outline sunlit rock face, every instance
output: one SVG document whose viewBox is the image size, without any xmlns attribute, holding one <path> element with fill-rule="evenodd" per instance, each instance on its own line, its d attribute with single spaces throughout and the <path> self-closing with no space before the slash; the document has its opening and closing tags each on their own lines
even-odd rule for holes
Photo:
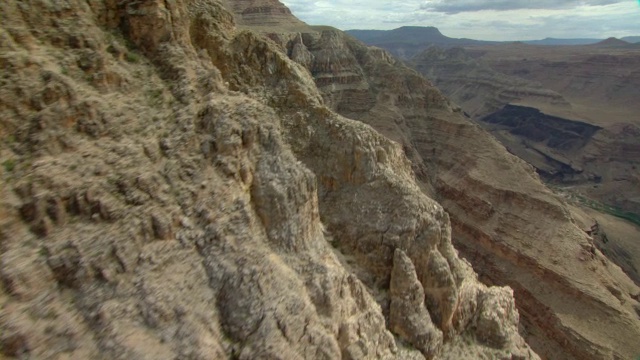
<svg viewBox="0 0 640 360">
<path fill-rule="evenodd" d="M 560 202 L 553 203 L 528 169 L 508 155 L 462 117 L 434 87 L 383 52 L 367 48 L 332 29 L 267 37 L 240 25 L 234 2 L 203 1 L 90 2 L 5 1 L 0 4 L 3 74 L 1 91 L 0 150 L 3 159 L 0 213 L 0 326 L 0 351 L 6 357 L 154 359 L 270 358 L 311 359 L 538 358 L 518 332 L 518 310 L 540 308 L 545 316 L 555 316 L 557 310 L 521 278 L 546 275 L 543 285 L 551 284 L 550 264 L 532 265 L 525 251 L 478 231 L 479 257 L 495 256 L 496 268 L 479 266 L 482 274 L 514 287 L 492 287 L 480 283 L 468 262 L 460 258 L 452 242 L 471 244 L 461 231 L 463 216 L 454 206 L 481 207 L 470 215 L 515 233 L 496 216 L 510 216 L 495 199 L 477 199 L 452 177 L 468 181 L 479 176 L 473 161 L 483 154 L 495 166 L 494 151 L 514 169 L 489 168 L 504 181 L 511 175 L 541 194 L 529 210 L 532 194 L 514 195 L 515 212 L 526 208 L 534 216 L 542 207 L 563 226 L 569 223 Z M 326 74 L 335 66 L 337 83 L 350 66 L 365 79 L 374 102 L 363 101 L 350 119 L 339 113 L 348 108 L 349 80 L 331 96 L 326 83 L 319 88 L 312 71 L 288 57 L 297 43 L 297 60 Z M 624 283 L 614 281 L 597 252 L 584 266 L 592 266 L 600 278 L 586 283 L 594 291 L 577 297 L 597 311 L 618 310 L 611 323 L 628 319 L 625 306 L 588 301 L 608 298 L 599 291 L 605 280 L 625 304 L 632 304 Z M 465 133 L 486 146 L 461 151 L 452 139 Z M 323 44 L 335 44 L 352 55 L 328 51 L 327 57 L 317 56 Z M 562 335 L 577 328 L 563 322 L 544 329 Z M 516 262 L 526 268 L 513 279 L 505 276 Z M 527 314 L 533 330 L 545 323 Z M 612 350 L 594 342 L 595 354 Z M 394 76 L 371 77 L 372 71 L 388 72 Z M 517 295 L 530 291 L 522 307 Z M 575 284 L 567 280 L 568 289 L 580 295 Z M 489 196 L 504 196 L 504 189 L 495 189 Z M 319 42 L 317 49 L 306 45 L 309 38 Z M 572 228 L 564 227 L 566 238 L 572 240 Z M 635 336 L 632 320 L 624 330 Z M 447 205 L 451 218 L 434 198 Z M 621 346 L 615 350 L 626 355 L 629 349 Z M 416 90 L 417 98 L 402 89 Z M 256 14 L 283 14 L 274 10 Z"/>
<path fill-rule="evenodd" d="M 511 154 L 498 142 L 462 113 L 461 109 L 441 94 L 430 82 L 395 60 L 383 50 L 368 47 L 334 29 L 323 27 L 314 27 L 301 35 L 288 33 L 268 35 L 291 56 L 294 46 L 297 52 L 307 54 L 301 62 L 314 77 L 326 104 L 343 115 L 370 125 L 383 135 L 401 144 L 423 191 L 441 203 L 451 220 L 453 244 L 473 266 L 485 283 L 512 286 L 525 336 L 535 350 L 547 357 L 573 359 L 635 356 L 640 350 L 633 340 L 640 332 L 640 326 L 635 308 L 639 305 L 635 299 L 639 289 L 620 269 L 595 249 L 595 239 L 585 233 L 581 224 L 564 201 L 544 186 L 534 168 Z M 437 257 L 417 259 L 409 251 L 419 277 L 421 264 L 438 264 Z M 607 324 L 607 334 L 617 334 L 602 338 L 603 331 L 592 326 L 590 320 L 595 316 Z M 578 302 L 581 315 L 568 315 L 564 307 Z M 440 324 L 447 316 L 430 313 L 433 322 Z M 330 57 L 334 66 L 321 66 Z M 617 314 L 612 322 L 605 321 L 611 313 Z M 367 285 L 376 282 L 361 275 Z M 425 293 L 429 287 L 421 280 Z M 428 293 L 424 303 L 430 307 Z"/>
</svg>

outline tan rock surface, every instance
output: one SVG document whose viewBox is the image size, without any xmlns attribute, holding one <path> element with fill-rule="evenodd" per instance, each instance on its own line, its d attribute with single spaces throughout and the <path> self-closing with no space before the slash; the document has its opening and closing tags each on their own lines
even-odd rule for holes
<svg viewBox="0 0 640 360">
<path fill-rule="evenodd" d="M 517 318 L 510 289 L 484 287 L 452 246 L 448 214 L 422 191 L 402 147 L 364 124 L 343 117 L 328 109 L 308 71 L 288 58 L 276 44 L 252 32 L 239 30 L 225 4 L 214 0 L 122 2 L 94 1 L 5 1 L 0 3 L 0 61 L 4 70 L 0 90 L 1 179 L 0 196 L 0 355 L 12 358 L 169 359 L 277 358 L 282 359 L 421 359 L 421 353 L 397 340 L 385 326 L 390 304 L 399 300 L 388 292 L 397 248 L 409 255 L 398 261 L 423 285 L 426 306 L 416 311 L 432 316 L 452 351 L 537 359 L 517 332 Z M 277 7 L 251 14 L 279 14 L 290 20 L 287 11 Z M 298 45 L 299 61 L 314 59 Z M 427 356 L 433 347 L 421 338 Z M 261 7 L 264 3 L 248 1 L 245 6 Z M 330 33 L 327 42 L 340 40 Z M 299 35 L 288 38 L 301 44 Z M 463 335 L 472 342 L 457 341 Z"/>
<path fill-rule="evenodd" d="M 443 333 L 433 323 L 430 315 L 425 305 L 425 293 L 422 285 L 418 279 L 414 265 L 406 254 L 401 249 L 396 249 L 394 256 L 394 264 L 390 282 L 390 302 L 389 323 L 390 329 L 413 344 L 430 359 L 439 352 L 443 339 Z"/>
<path fill-rule="evenodd" d="M 575 222 L 565 204 L 543 185 L 531 166 L 511 155 L 485 132 L 462 115 L 460 109 L 445 98 L 431 84 L 378 49 L 370 49 L 332 29 L 315 29 L 323 33 L 301 37 L 315 59 L 309 69 L 314 76 L 326 102 L 338 112 L 371 125 L 381 133 L 400 143 L 421 183 L 422 189 L 439 200 L 451 216 L 454 244 L 473 265 L 485 282 L 512 286 L 524 325 L 525 338 L 544 358 L 563 359 L 598 359 L 631 358 L 639 353 L 640 319 L 634 310 L 638 288 L 622 271 L 594 249 L 590 238 Z M 433 320 L 447 331 L 448 312 L 434 313 L 429 311 Z M 341 59 L 338 66 L 326 68 L 320 66 L 325 58 Z M 435 257 L 434 261 L 413 259 L 420 280 L 419 264 L 438 264 Z M 481 321 L 483 330 L 489 330 L 491 321 Z M 420 279 L 427 295 L 429 285 Z M 335 48 L 324 48 L 325 44 L 338 44 Z M 347 48 L 351 54 L 342 53 Z"/>
<path fill-rule="evenodd" d="M 417 70 L 431 81 L 444 93 L 463 108 L 470 117 L 476 119 L 481 118 L 503 108 L 506 103 L 531 101 L 541 103 L 560 108 L 571 106 L 559 93 L 543 87 L 539 82 L 526 80 L 519 77 L 506 75 L 475 59 L 464 48 L 456 47 L 447 49 L 436 47 L 432 47 L 417 54 L 408 61 L 411 67 Z"/>
<path fill-rule="evenodd" d="M 248 27 L 260 31 L 272 31 L 275 29 L 279 29 L 287 31 L 303 31 L 308 30 L 308 25 L 294 16 L 286 6 L 277 0 L 224 0 L 230 10 L 235 14 L 237 25 L 241 27 Z"/>
<path fill-rule="evenodd" d="M 516 43 L 447 49 L 431 48 L 412 58 L 410 64 L 433 81 L 446 94 L 459 104 L 470 117 L 477 120 L 511 152 L 534 166 L 545 181 L 581 199 L 583 204 L 617 214 L 638 224 L 640 211 L 640 130 L 637 113 L 640 84 L 637 71 L 640 50 L 614 39 L 599 44 L 586 46 L 535 46 Z M 636 250 L 634 246 L 637 236 L 630 235 L 629 239 L 617 237 L 609 244 L 617 249 L 603 252 L 626 271 L 636 283 L 640 284 L 638 272 L 640 265 L 635 256 Z"/>
<path fill-rule="evenodd" d="M 548 182 L 574 187 L 574 193 L 636 215 L 640 214 L 639 158 L 640 124 L 637 114 L 640 110 L 638 99 L 640 95 L 640 48 L 611 39 L 599 44 L 584 46 L 536 46 L 519 43 L 473 46 L 445 50 L 436 48 L 428 49 L 411 59 L 410 64 L 433 81 L 448 96 L 462 107 L 472 118 L 480 120 L 510 104 L 539 109 L 544 115 L 531 117 L 520 126 L 496 126 L 492 122 L 486 126 L 510 151 L 536 167 Z M 553 117 L 563 121 L 571 120 L 575 123 L 567 126 L 558 123 Z M 517 118 L 522 115 L 510 112 L 507 117 Z M 593 133 L 584 129 L 594 127 L 600 130 Z"/>
</svg>

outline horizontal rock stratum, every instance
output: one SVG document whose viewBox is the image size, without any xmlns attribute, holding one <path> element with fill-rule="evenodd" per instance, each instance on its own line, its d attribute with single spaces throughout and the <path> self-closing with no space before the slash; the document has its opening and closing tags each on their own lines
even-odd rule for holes
<svg viewBox="0 0 640 360">
<path fill-rule="evenodd" d="M 380 359 L 462 358 L 539 359 L 518 330 L 521 311 L 535 351 L 554 338 L 553 353 L 600 358 L 627 357 L 637 344 L 624 342 L 640 333 L 630 294 L 638 290 L 596 251 L 586 261 L 577 260 L 587 241 L 529 169 L 471 124 L 432 85 L 379 50 L 369 49 L 335 30 L 308 28 L 278 2 L 260 1 L 17 1 L 0 2 L 0 59 L 4 70 L 0 87 L 0 178 L 0 353 L 8 358 L 175 359 Z M 484 285 L 452 244 L 452 229 L 454 241 L 466 251 L 473 246 L 482 277 L 505 287 Z M 599 322 L 600 339 L 584 328 L 589 320 L 576 311 L 585 306 Z M 578 266 L 592 272 L 581 275 L 560 272 Z M 526 215 L 541 217 L 546 233 Z M 282 24 L 266 35 L 262 24 Z M 474 139 L 466 150 L 459 145 L 460 138 Z M 541 256 L 554 251 L 565 263 Z M 517 231 L 528 232 L 527 239 L 513 236 Z M 357 109 L 346 106 L 353 95 Z"/>
</svg>

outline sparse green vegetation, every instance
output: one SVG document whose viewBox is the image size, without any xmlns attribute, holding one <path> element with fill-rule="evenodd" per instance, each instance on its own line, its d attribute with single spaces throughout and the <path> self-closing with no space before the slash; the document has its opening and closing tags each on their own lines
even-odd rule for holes
<svg viewBox="0 0 640 360">
<path fill-rule="evenodd" d="M 14 170 L 15 166 L 16 165 L 14 160 L 12 159 L 8 159 L 2 162 L 5 171 L 10 172 L 11 172 Z"/>
<path fill-rule="evenodd" d="M 639 226 L 640 226 L 640 215 L 632 212 L 627 212 L 615 207 L 603 204 L 593 200 L 578 195 L 577 198 L 578 202 L 600 212 L 608 214 L 631 222 Z"/>
<path fill-rule="evenodd" d="M 605 213 L 606 212 L 617 217 L 622 218 L 631 222 L 639 226 L 640 226 L 640 215 L 630 212 L 625 212 L 619 209 L 613 208 L 610 209 L 612 210 L 605 210 Z"/>
<path fill-rule="evenodd" d="M 162 89 L 153 89 L 147 91 L 148 96 L 153 99 L 158 99 L 162 94 Z"/>
<path fill-rule="evenodd" d="M 162 101 L 163 90 L 161 89 L 150 89 L 145 92 L 147 97 L 149 101 L 149 105 L 151 106 L 155 106 L 159 105 Z"/>
<path fill-rule="evenodd" d="M 140 62 L 141 60 L 140 56 L 137 54 L 133 52 L 127 52 L 125 56 L 125 59 L 127 62 L 136 64 Z"/>
<path fill-rule="evenodd" d="M 563 195 L 563 197 L 569 201 L 591 208 L 602 213 L 608 214 L 628 221 L 636 225 L 640 226 L 640 214 L 626 211 L 616 207 L 604 204 L 586 197 L 582 195 L 548 183 L 548 186 L 555 192 Z"/>
</svg>

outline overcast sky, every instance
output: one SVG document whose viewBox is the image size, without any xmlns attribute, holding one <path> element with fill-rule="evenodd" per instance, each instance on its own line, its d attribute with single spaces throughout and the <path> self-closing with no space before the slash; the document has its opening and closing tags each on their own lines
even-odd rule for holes
<svg viewBox="0 0 640 360">
<path fill-rule="evenodd" d="M 437 26 L 443 34 L 452 37 L 464 37 L 485 40 L 531 40 L 549 37 L 560 38 L 599 38 L 633 36 L 640 35 L 640 0 L 434 0 L 430 1 L 406 0 L 385 1 L 379 0 L 348 0 L 326 1 L 300 0 L 282 0 L 296 16 L 311 25 L 330 25 L 344 30 L 353 29 L 393 29 L 405 25 Z"/>
</svg>

